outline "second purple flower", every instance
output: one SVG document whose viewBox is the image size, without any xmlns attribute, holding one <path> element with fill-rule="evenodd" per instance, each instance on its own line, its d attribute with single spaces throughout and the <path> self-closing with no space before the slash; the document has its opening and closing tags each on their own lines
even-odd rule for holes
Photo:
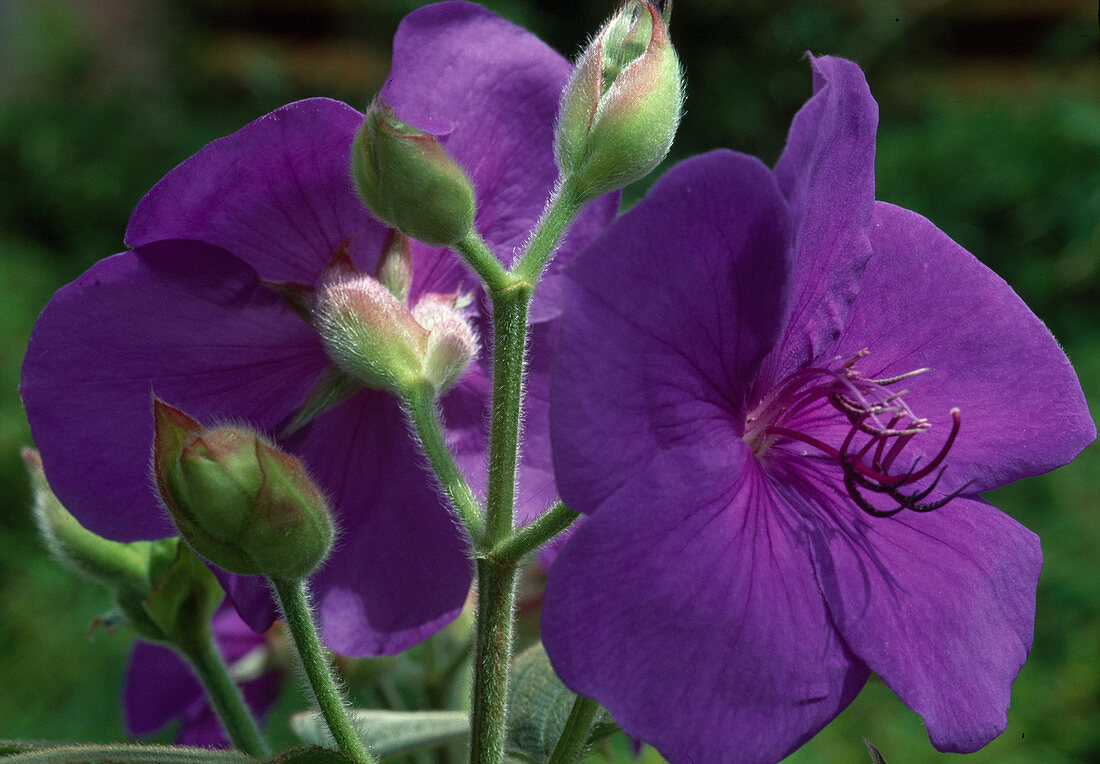
<svg viewBox="0 0 1100 764">
<path fill-rule="evenodd" d="M 135 209 L 124 239 L 131 250 L 102 261 L 55 296 L 35 326 L 24 365 L 21 389 L 35 440 L 56 495 L 88 529 L 120 541 L 163 537 L 174 532 L 149 483 L 152 392 L 210 425 L 238 420 L 273 434 L 302 459 L 332 501 L 340 534 L 334 554 L 314 578 L 317 613 L 328 646 L 353 656 L 399 652 L 453 620 L 465 600 L 472 572 L 463 539 L 424 466 L 395 398 L 384 392 L 359 388 L 301 424 L 302 407 L 333 364 L 315 329 L 287 299 L 290 283 L 302 294 L 317 286 L 336 255 L 365 274 L 374 274 L 391 231 L 367 214 L 353 189 L 349 167 L 352 139 L 364 115 L 337 101 L 315 98 L 286 106 L 199 151 L 158 183 Z M 557 173 L 552 154 L 552 124 L 570 64 L 533 36 L 474 5 L 451 1 L 419 10 L 405 19 L 395 37 L 392 74 L 381 95 L 405 120 L 431 122 L 451 155 L 466 168 L 477 190 L 476 229 L 507 264 L 540 215 Z M 549 455 L 547 416 L 549 349 L 559 309 L 560 287 L 554 270 L 533 305 L 526 450 L 519 481 L 520 517 L 536 515 L 556 497 Z M 484 485 L 490 359 L 484 351 L 441 400 L 450 445 L 476 490 Z M 428 295 L 471 295 L 468 320 L 483 336 L 489 325 L 481 288 L 452 251 L 412 242 L 410 306 Z M 275 613 L 262 579 L 227 575 L 223 581 L 248 624 L 263 631 Z M 594 202 L 578 220 L 557 259 L 564 264 L 610 220 L 618 206 L 615 195 Z"/>
</svg>

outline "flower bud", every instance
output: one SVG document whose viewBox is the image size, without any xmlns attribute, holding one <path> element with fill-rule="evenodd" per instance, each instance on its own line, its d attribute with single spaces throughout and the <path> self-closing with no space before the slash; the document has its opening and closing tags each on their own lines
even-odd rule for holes
<svg viewBox="0 0 1100 764">
<path fill-rule="evenodd" d="M 466 173 L 448 154 L 436 138 L 397 118 L 390 107 L 376 97 L 367 111 L 363 124 L 355 137 L 352 150 L 352 169 L 360 195 L 375 217 L 411 237 L 429 244 L 444 246 L 452 245 L 462 239 L 473 225 L 475 205 L 474 191 Z"/>
<path fill-rule="evenodd" d="M 679 122 L 683 100 L 682 75 L 678 58 L 668 38 L 667 21 L 648 0 L 630 0 L 610 19 L 582 54 L 564 92 L 555 133 L 555 156 L 561 171 L 573 181 L 583 202 L 646 176 L 668 153 Z"/>
<path fill-rule="evenodd" d="M 154 469 L 157 487 L 181 535 L 196 552 L 218 566 L 235 573 L 258 574 L 287 579 L 301 579 L 312 573 L 328 556 L 333 542 L 333 527 L 325 499 L 309 477 L 301 462 L 245 427 L 227 426 L 208 429 L 178 409 L 154 399 L 155 432 L 154 445 Z"/>
<path fill-rule="evenodd" d="M 423 297 L 412 310 L 413 317 L 429 333 L 423 367 L 423 376 L 440 392 L 452 386 L 462 375 L 480 348 L 476 333 L 462 314 L 458 298 L 454 295 L 428 294 Z"/>
<path fill-rule="evenodd" d="M 315 314 L 318 328 L 329 355 L 339 367 L 370 388 L 402 393 L 419 379 L 422 359 L 427 347 L 428 333 L 413 317 L 405 305 L 380 282 L 370 276 L 360 275 L 324 285 Z"/>
</svg>

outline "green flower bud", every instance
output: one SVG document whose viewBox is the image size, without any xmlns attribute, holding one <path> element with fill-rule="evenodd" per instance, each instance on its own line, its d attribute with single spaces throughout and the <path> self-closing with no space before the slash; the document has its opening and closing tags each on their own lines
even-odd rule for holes
<svg viewBox="0 0 1100 764">
<path fill-rule="evenodd" d="M 630 0 L 607 22 L 578 60 L 576 68 L 564 92 L 555 133 L 555 157 L 562 172 L 570 178 L 584 202 L 646 176 L 666 156 L 678 126 L 683 104 L 682 75 L 677 55 L 668 38 L 667 21 L 648 0 Z"/>
<path fill-rule="evenodd" d="M 198 554 L 228 571 L 244 574 L 258 574 L 287 579 L 301 579 L 311 574 L 331 552 L 334 531 L 326 501 L 300 461 L 245 427 L 227 426 L 208 429 L 178 409 L 154 398 L 154 469 L 157 487 L 181 535 Z"/>
<path fill-rule="evenodd" d="M 316 313 L 316 323 L 329 355 L 339 367 L 369 388 L 401 393 L 407 390 L 421 377 L 421 364 L 427 345 L 428 333 L 418 324 L 404 304 L 379 281 L 369 276 L 359 275 L 325 285 L 319 297 Z"/>
<path fill-rule="evenodd" d="M 362 199 L 375 217 L 411 237 L 429 244 L 444 246 L 452 245 L 461 240 L 473 225 L 475 206 L 474 190 L 466 173 L 447 153 L 438 140 L 396 117 L 390 107 L 376 97 L 367 111 L 364 122 L 354 139 L 352 151 L 353 174 Z"/>
<path fill-rule="evenodd" d="M 412 311 L 405 305 L 405 297 L 411 278 L 411 260 L 406 268 L 407 248 L 395 243 L 384 252 L 375 278 L 359 273 L 348 258 L 334 259 L 326 269 L 313 313 L 313 323 L 318 328 L 329 355 L 342 372 L 369 388 L 390 391 L 404 397 L 415 386 L 427 381 L 439 394 L 451 387 L 463 374 L 479 350 L 478 335 L 462 313 L 469 300 L 457 296 L 432 293 L 422 295 Z"/>
</svg>

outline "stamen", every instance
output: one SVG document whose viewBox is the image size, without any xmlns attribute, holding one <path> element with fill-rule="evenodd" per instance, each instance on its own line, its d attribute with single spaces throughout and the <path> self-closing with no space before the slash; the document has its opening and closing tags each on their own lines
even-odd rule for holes
<svg viewBox="0 0 1100 764">
<path fill-rule="evenodd" d="M 863 511 L 875 517 L 890 517 L 906 509 L 916 512 L 933 512 L 970 488 L 970 481 L 938 500 L 925 502 L 938 486 L 946 470 L 943 464 L 961 429 L 961 411 L 957 408 L 951 409 L 952 427 L 942 446 L 925 465 L 918 456 L 903 473 L 891 473 L 893 466 L 914 438 L 932 429 L 931 423 L 913 412 L 904 399 L 912 389 L 890 390 L 891 386 L 929 371 L 922 368 L 894 376 L 870 379 L 861 376 L 855 365 L 870 352 L 864 349 L 849 357 L 837 360 L 838 365 L 806 368 L 792 374 L 766 395 L 747 418 L 744 438 L 759 457 L 783 440 L 802 442 L 839 463 L 847 493 Z M 808 422 L 820 419 L 817 406 L 838 413 L 848 420 L 849 428 L 838 448 L 819 438 L 802 431 Z M 881 510 L 870 502 L 864 491 L 887 497 L 898 506 Z M 916 483 L 934 474 L 931 483 L 918 489 Z"/>
</svg>

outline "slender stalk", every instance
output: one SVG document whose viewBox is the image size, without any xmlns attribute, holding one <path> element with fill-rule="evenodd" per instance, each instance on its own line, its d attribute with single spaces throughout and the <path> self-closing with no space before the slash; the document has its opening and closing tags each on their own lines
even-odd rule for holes
<svg viewBox="0 0 1100 764">
<path fill-rule="evenodd" d="M 516 562 L 493 559 L 484 549 L 494 549 L 513 536 L 516 467 L 520 438 L 520 421 L 524 391 L 524 373 L 528 308 L 535 284 L 580 205 L 573 185 L 566 178 L 555 191 L 525 254 L 511 273 L 506 288 L 489 288 L 493 306 L 494 347 L 493 394 L 491 418 L 485 531 L 481 555 L 477 556 L 477 618 L 475 640 L 473 690 L 471 705 L 471 764 L 501 764 L 508 713 L 509 680 L 514 647 L 515 614 L 514 609 L 518 567 Z"/>
<path fill-rule="evenodd" d="M 509 282 L 509 275 L 507 271 L 483 241 L 477 231 L 471 228 L 464 238 L 455 244 L 455 248 L 464 260 L 479 277 L 489 291 L 496 291 L 506 288 Z"/>
<path fill-rule="evenodd" d="M 415 430 L 419 441 L 454 510 L 466 528 L 469 535 L 476 543 L 481 540 L 484 532 L 484 520 L 479 504 L 456 462 L 445 440 L 444 429 L 440 419 L 434 391 L 429 383 L 413 388 L 404 399 L 406 413 Z"/>
<path fill-rule="evenodd" d="M 471 702 L 471 741 L 470 764 L 498 764 L 503 760 L 509 701 L 509 680 L 514 649 L 514 611 L 518 568 L 515 564 L 502 566 L 484 556 L 477 559 L 477 578 L 478 582 L 473 691 Z"/>
<path fill-rule="evenodd" d="M 4 764 L 71 764 L 75 762 L 140 762 L 144 764 L 256 764 L 257 759 L 238 751 L 221 751 L 209 749 L 160 745 L 126 744 L 78 744 L 52 746 L 36 750 L 3 757 Z"/>
<path fill-rule="evenodd" d="M 326 653 L 320 642 L 310 607 L 304 581 L 271 577 L 270 580 L 276 592 L 285 621 L 289 628 L 305 673 L 320 710 L 340 751 L 360 763 L 374 764 L 375 760 L 369 753 L 356 732 L 348 714 L 342 694 L 335 679 Z"/>
<path fill-rule="evenodd" d="M 504 292 L 493 293 L 494 355 L 493 394 L 490 430 L 489 465 L 486 510 L 486 543 L 491 547 L 512 533 L 514 510 L 515 474 L 519 443 L 520 415 L 523 397 L 527 312 L 531 290 L 521 287 L 516 287 Z"/>
<path fill-rule="evenodd" d="M 518 563 L 524 556 L 540 547 L 568 528 L 580 515 L 559 501 L 532 522 L 520 528 L 516 532 L 493 547 L 489 554 L 494 559 L 502 563 Z"/>
<path fill-rule="evenodd" d="M 178 649 L 190 663 L 205 689 L 215 711 L 234 746 L 247 754 L 262 759 L 270 758 L 270 751 L 238 687 L 231 677 L 227 666 L 215 645 L 209 628 L 204 628 L 203 633 L 193 643 L 189 640 L 179 645 Z"/>
<path fill-rule="evenodd" d="M 544 268 L 555 251 L 561 239 L 581 206 L 576 190 L 569 178 L 563 178 L 555 190 L 523 257 L 513 269 L 514 274 L 533 284 L 537 283 Z"/>
<path fill-rule="evenodd" d="M 575 764 L 583 755 L 587 746 L 591 731 L 599 710 L 599 705 L 595 700 L 577 695 L 560 737 L 549 759 L 547 764 Z"/>
</svg>

